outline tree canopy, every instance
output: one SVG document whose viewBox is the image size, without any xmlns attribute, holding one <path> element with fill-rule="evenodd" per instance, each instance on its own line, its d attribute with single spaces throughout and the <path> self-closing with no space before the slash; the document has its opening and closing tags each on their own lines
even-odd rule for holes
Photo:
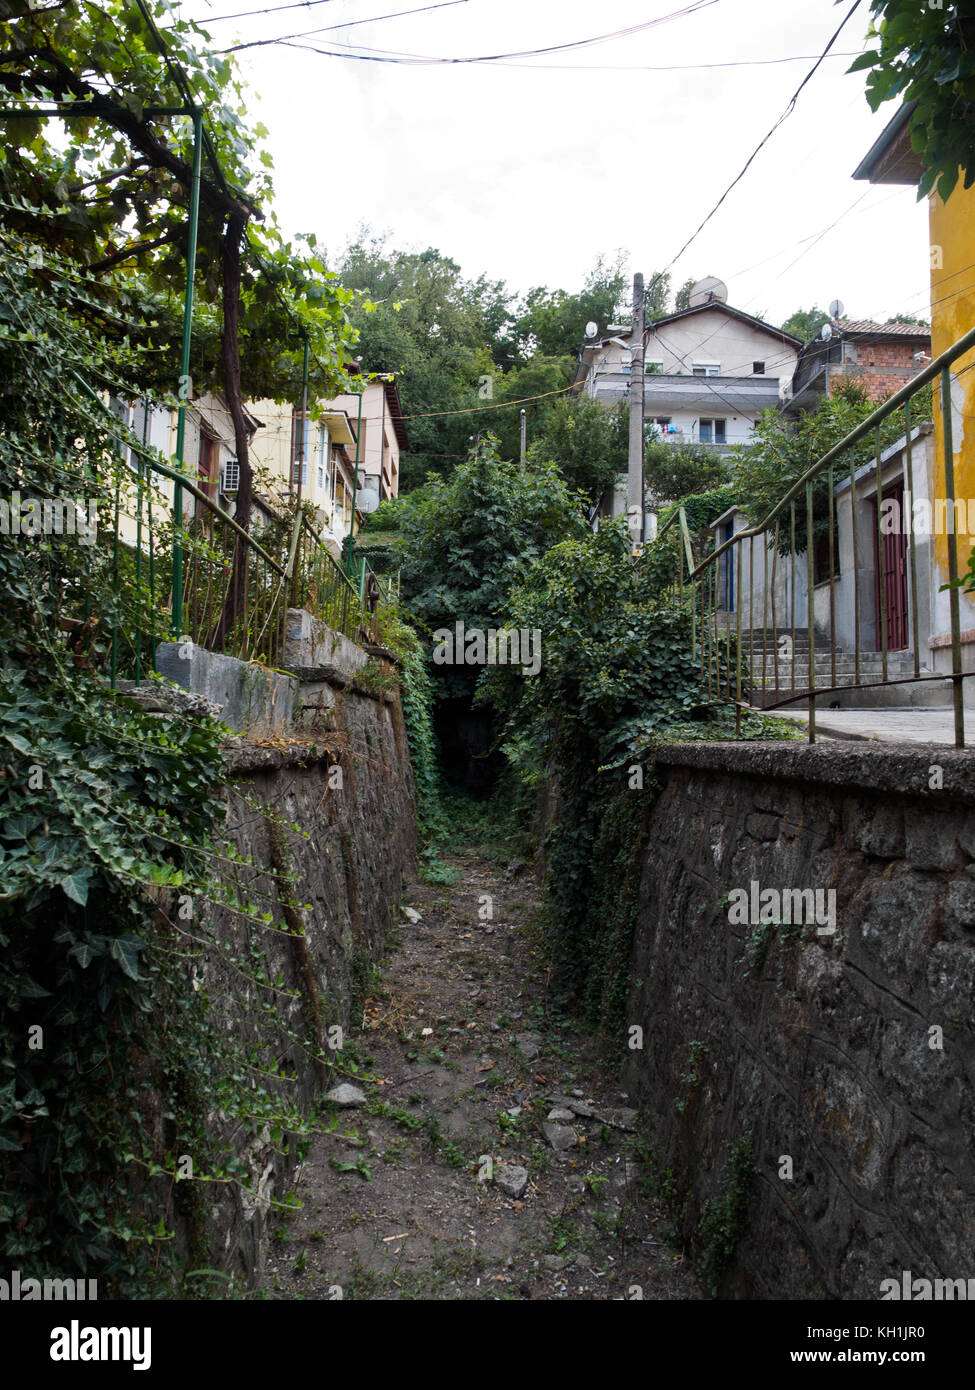
<svg viewBox="0 0 975 1390">
<path fill-rule="evenodd" d="M 407 609 L 427 635 L 463 619 L 468 628 L 499 628 L 510 588 L 524 580 L 541 556 L 552 546 L 585 530 L 583 517 L 554 464 L 535 460 L 526 467 L 501 457 L 497 438 L 489 433 L 481 437 L 447 482 L 433 474 L 425 485 L 404 498 L 399 507 L 402 539 L 401 593 Z M 435 668 L 439 695 L 471 694 L 480 671 L 461 666 Z"/>
<path fill-rule="evenodd" d="M 948 199 L 962 172 L 965 189 L 975 184 L 975 19 L 968 5 L 921 3 L 916 0 L 871 0 L 873 19 L 869 36 L 870 47 L 851 64 L 850 72 L 867 70 L 867 98 L 873 111 L 889 100 L 915 104 L 908 123 L 912 144 L 926 168 L 918 188 L 919 199 L 936 187 L 942 199 Z"/>
</svg>

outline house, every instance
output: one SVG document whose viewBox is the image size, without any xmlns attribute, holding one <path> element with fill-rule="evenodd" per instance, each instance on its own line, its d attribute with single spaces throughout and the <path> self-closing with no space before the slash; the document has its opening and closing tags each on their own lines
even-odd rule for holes
<svg viewBox="0 0 975 1390">
<path fill-rule="evenodd" d="M 791 396 L 785 407 L 786 414 L 794 416 L 814 409 L 824 397 L 833 394 L 839 386 L 854 380 L 872 401 L 880 402 L 901 388 L 931 361 L 931 328 L 908 323 L 880 323 L 834 319 L 824 326 L 824 335 L 806 344 L 800 352 L 792 383 Z"/>
<path fill-rule="evenodd" d="M 265 400 L 253 404 L 265 425 L 252 444 L 252 464 L 261 486 L 280 502 L 294 501 L 298 494 L 315 507 L 323 538 L 338 554 L 352 524 L 353 495 L 357 524 L 368 507 L 398 495 L 401 452 L 409 446 L 398 393 L 393 379 L 368 381 L 361 394 L 348 394 L 318 402 L 317 420 L 310 409 L 302 431 L 300 410 L 291 405 Z M 359 466 L 358 486 L 355 482 L 357 458 Z"/>
<path fill-rule="evenodd" d="M 338 397 L 331 403 L 338 409 L 343 409 L 356 419 L 359 443 L 360 486 L 378 492 L 381 501 L 399 496 L 400 455 L 409 447 L 400 399 L 394 378 L 390 376 L 368 382 L 363 391 L 361 417 L 358 410 L 358 397 L 352 394 Z"/>
<path fill-rule="evenodd" d="M 300 483 L 301 499 L 313 505 L 323 537 L 337 556 L 350 529 L 356 441 L 355 422 L 343 409 L 326 409 L 318 420 L 306 419 L 303 441 L 299 413 L 292 404 L 263 400 L 254 404 L 254 410 L 260 413 L 265 426 L 251 444 L 251 462 L 255 478 L 255 494 L 264 496 L 282 510 L 297 497 Z"/>
<path fill-rule="evenodd" d="M 189 466 L 189 477 L 212 502 L 233 514 L 238 476 L 235 433 L 228 405 L 222 393 L 205 393 L 188 401 L 185 413 L 183 456 Z M 177 451 L 178 412 L 170 407 L 154 406 L 147 411 L 144 401 L 127 402 L 113 397 L 108 403 L 112 412 L 150 450 L 158 451 L 164 462 L 171 462 Z M 154 518 L 169 517 L 173 506 L 174 482 L 153 471 L 146 484 L 151 490 Z M 119 506 L 119 535 L 126 544 L 135 545 L 140 520 L 136 489 Z M 188 490 L 183 492 L 183 516 L 188 520 L 204 507 Z M 256 531 L 269 519 L 266 505 L 256 496 L 252 525 Z M 262 421 L 249 412 L 244 413 L 251 441 L 262 427 Z M 125 460 L 135 476 L 138 471 L 138 460 L 133 450 L 127 449 Z"/>
<path fill-rule="evenodd" d="M 732 445 L 749 443 L 756 419 L 763 410 L 780 407 L 789 395 L 801 340 L 727 303 L 724 284 L 712 278 L 691 296 L 690 307 L 651 321 L 647 326 L 643 384 L 645 434 L 654 433 L 670 443 L 702 445 L 723 456 Z M 580 353 L 572 389 L 611 406 L 629 398 L 632 384 L 632 353 L 628 329 L 621 328 L 596 341 L 586 341 Z M 615 517 L 626 510 L 626 478 L 623 474 L 598 508 L 599 514 Z"/>
<path fill-rule="evenodd" d="M 935 539 L 950 524 L 943 498 L 938 502 L 933 425 L 924 420 L 881 453 L 880 524 L 877 513 L 877 462 L 873 459 L 851 475 L 841 468 L 834 480 L 834 534 L 832 550 L 827 532 L 813 546 L 814 661 L 817 688 L 842 687 L 818 697 L 817 704 L 859 707 L 897 704 L 948 705 L 952 699 L 950 682 L 930 681 L 912 685 L 917 651 L 919 675 L 931 677 L 950 671 L 950 644 L 945 635 L 949 621 L 948 594 L 941 591 Z M 764 675 L 766 701 L 773 702 L 808 686 L 808 559 L 804 550 L 791 557 L 788 551 L 789 518 L 782 518 L 778 552 L 772 535 L 753 537 L 718 558 L 717 601 L 719 630 L 736 630 L 740 621 L 744 652 L 760 685 Z M 717 546 L 748 528 L 741 509 L 732 506 L 711 527 Z M 881 689 L 843 691 L 859 677 L 860 682 L 882 681 L 886 644 L 888 680 L 906 682 Z M 966 702 L 975 703 L 975 690 L 966 691 Z M 859 657 L 855 656 L 857 624 L 859 631 Z M 883 605 L 878 582 L 883 571 Z"/>
<path fill-rule="evenodd" d="M 819 705 L 951 704 L 952 668 L 949 542 L 955 536 L 960 569 L 965 570 L 975 537 L 975 389 L 975 349 L 957 360 L 950 369 L 954 496 L 948 504 L 940 391 L 935 382 L 933 420 L 913 418 L 910 430 L 850 475 L 844 460 L 837 462 L 833 483 L 833 543 L 823 534 L 813 545 L 814 669 Z M 842 380 L 857 379 L 876 400 L 904 387 L 928 363 L 975 326 L 975 190 L 957 187 L 946 203 L 935 194 L 930 200 L 932 300 L 932 328 L 833 320 L 829 336 L 801 352 L 786 413 L 809 409 Z M 718 629 L 740 630 L 757 688 L 768 704 L 808 685 L 808 557 L 804 551 L 793 558 L 782 544 L 791 519 L 781 518 L 778 547 L 769 533 L 743 542 L 717 559 Z M 907 133 L 910 108 L 903 108 L 889 124 L 854 176 L 876 182 L 915 185 L 923 172 Z M 963 592 L 959 597 L 963 671 L 975 671 L 975 601 Z M 732 507 L 712 527 L 718 545 L 747 529 L 745 517 Z M 904 683 L 847 691 L 842 687 L 883 680 L 886 648 L 886 680 Z M 964 704 L 975 706 L 975 681 L 963 684 Z M 930 680 L 914 683 L 915 672 Z"/>
<path fill-rule="evenodd" d="M 975 326 L 975 187 L 965 188 L 961 179 L 946 201 L 936 191 L 929 196 L 931 300 L 931 353 L 936 359 Z M 975 498 L 975 348 L 953 362 L 950 372 L 954 496 L 965 501 Z M 925 171 L 911 141 L 908 124 L 914 107 L 907 103 L 896 113 L 852 176 L 878 184 L 916 186 Z M 932 502 L 944 511 L 946 490 L 943 416 L 939 381 L 934 382 Z M 935 670 L 951 670 L 950 628 L 947 595 L 941 594 L 928 644 Z M 931 583 L 936 591 L 951 578 L 947 526 L 936 529 L 931 539 Z M 975 508 L 953 508 L 959 567 L 964 571 L 975 541 Z M 963 671 L 975 670 L 975 605 L 964 592 L 960 598 Z M 972 680 L 964 682 L 966 703 L 975 702 Z"/>
<path fill-rule="evenodd" d="M 648 323 L 644 375 L 645 422 L 668 441 L 708 445 L 719 452 L 733 444 L 747 443 L 759 412 L 779 406 L 789 393 L 802 341 L 724 302 L 718 288 L 692 297 L 690 307 Z M 612 335 L 583 345 L 572 387 L 610 405 L 629 397 L 632 376 L 631 349 L 626 337 Z"/>
</svg>

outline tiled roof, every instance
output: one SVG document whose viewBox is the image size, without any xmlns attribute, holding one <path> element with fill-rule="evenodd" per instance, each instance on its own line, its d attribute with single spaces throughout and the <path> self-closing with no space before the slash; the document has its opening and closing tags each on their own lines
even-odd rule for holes
<svg viewBox="0 0 975 1390">
<path fill-rule="evenodd" d="M 930 338 L 931 332 L 930 327 L 898 322 L 885 324 L 869 321 L 833 320 L 834 327 L 845 334 L 877 334 L 925 338 Z"/>
</svg>

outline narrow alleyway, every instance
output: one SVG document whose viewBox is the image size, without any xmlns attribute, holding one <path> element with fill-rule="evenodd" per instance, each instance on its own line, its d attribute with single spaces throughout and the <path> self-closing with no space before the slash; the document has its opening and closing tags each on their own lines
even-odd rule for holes
<svg viewBox="0 0 975 1390">
<path fill-rule="evenodd" d="M 407 896 L 409 912 L 366 1003 L 364 1031 L 346 1041 L 360 1074 L 339 1078 L 361 1088 L 365 1102 L 334 1110 L 338 1126 L 314 1141 L 299 1172 L 300 1211 L 271 1221 L 274 1238 L 265 1283 L 271 1297 L 325 1299 L 688 1299 L 702 1296 L 687 1259 L 669 1244 L 666 1209 L 641 1195 L 640 1141 L 630 1100 L 601 1063 L 591 1037 L 550 1009 L 534 925 L 539 892 L 528 873 L 517 874 L 469 852 L 449 860 L 461 876 L 451 885 L 416 883 Z"/>
</svg>

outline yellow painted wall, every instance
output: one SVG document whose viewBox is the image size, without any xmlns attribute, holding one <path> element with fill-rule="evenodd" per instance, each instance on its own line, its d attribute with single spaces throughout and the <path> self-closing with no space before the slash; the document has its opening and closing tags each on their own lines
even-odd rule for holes
<svg viewBox="0 0 975 1390">
<path fill-rule="evenodd" d="M 932 354 L 938 356 L 975 326 L 975 186 L 965 191 L 960 181 L 946 203 L 936 196 L 930 199 L 931 276 L 932 291 Z M 955 498 L 975 499 L 975 349 L 956 361 L 951 370 L 958 385 L 952 386 L 956 406 L 953 423 Z M 935 437 L 935 497 L 945 497 L 944 450 L 940 390 L 937 382 L 934 389 Z M 968 534 L 958 535 L 958 567 L 964 573 L 970 552 L 975 542 L 975 520 L 970 515 Z M 943 583 L 949 578 L 947 537 L 942 534 L 935 538 L 935 552 Z"/>
</svg>

